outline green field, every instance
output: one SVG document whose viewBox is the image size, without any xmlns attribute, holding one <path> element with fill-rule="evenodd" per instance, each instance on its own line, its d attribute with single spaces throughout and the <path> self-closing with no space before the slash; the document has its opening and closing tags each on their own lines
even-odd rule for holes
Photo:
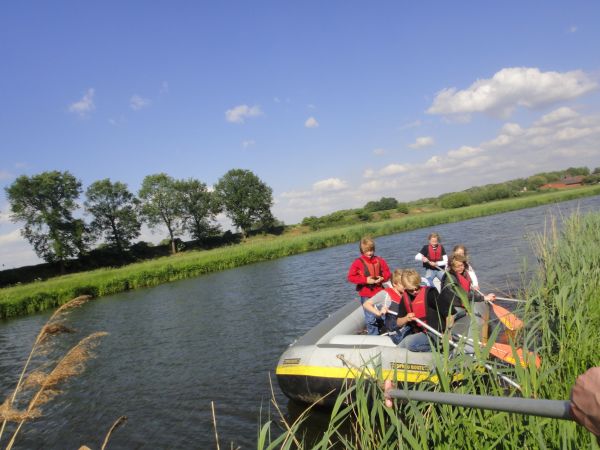
<svg viewBox="0 0 600 450">
<path fill-rule="evenodd" d="M 567 220 L 561 233 L 551 226 L 546 235 L 537 237 L 535 245 L 540 263 L 537 275 L 521 295 L 529 301 L 519 313 L 528 327 L 519 340 L 530 344 L 542 358 L 541 369 L 513 367 L 484 370 L 479 362 L 489 359 L 485 349 L 476 349 L 476 361 L 463 354 L 450 359 L 447 338 L 436 358 L 436 373 L 442 382 L 435 386 L 422 383 L 416 388 L 471 394 L 524 397 L 541 399 L 568 400 L 576 378 L 589 368 L 600 365 L 600 253 L 597 243 L 600 236 L 600 213 L 591 213 L 584 216 L 575 214 Z M 257 443 L 258 449 L 328 449 L 332 448 L 371 449 L 565 449 L 599 448 L 596 438 L 584 428 L 570 421 L 443 405 L 413 402 L 388 408 L 384 407 L 380 383 L 371 383 L 364 379 L 338 398 L 338 402 L 332 411 L 329 423 L 315 442 L 305 442 L 303 418 L 288 424 L 289 429 L 286 433 L 277 423 L 285 421 L 286 417 L 276 416 L 263 424 Z M 500 371 L 520 384 L 522 392 L 500 384 L 496 374 Z M 458 372 L 466 377 L 460 386 L 452 386 L 451 375 Z M 340 400 L 351 392 L 356 395 L 347 406 Z"/>
<path fill-rule="evenodd" d="M 358 241 L 363 235 L 380 236 L 526 208 L 600 194 L 600 185 L 571 190 L 547 193 L 448 210 L 410 215 L 401 218 L 366 224 L 354 225 L 312 232 L 295 236 L 290 234 L 257 238 L 240 244 L 207 251 L 191 251 L 117 268 L 102 269 L 57 277 L 44 281 L 31 283 L 0 289 L 0 319 L 33 313 L 55 307 L 81 294 L 103 296 L 143 287 L 148 287 L 266 260 L 270 260 L 310 251 Z"/>
</svg>

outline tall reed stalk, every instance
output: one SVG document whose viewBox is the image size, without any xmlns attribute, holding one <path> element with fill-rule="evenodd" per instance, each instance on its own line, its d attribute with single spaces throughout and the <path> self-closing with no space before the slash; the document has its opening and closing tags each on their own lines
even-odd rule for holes
<svg viewBox="0 0 600 450">
<path fill-rule="evenodd" d="M 58 387 L 66 380 L 78 375 L 84 370 L 86 361 L 92 356 L 92 350 L 98 343 L 99 339 L 108 333 L 102 332 L 96 332 L 82 339 L 57 361 L 51 359 L 40 364 L 35 368 L 31 368 L 34 357 L 41 353 L 49 354 L 53 347 L 54 341 L 49 338 L 68 332 L 73 332 L 63 322 L 67 314 L 73 309 L 81 306 L 89 300 L 91 296 L 80 296 L 66 303 L 56 310 L 40 330 L 33 344 L 13 391 L 4 402 L 0 408 L 0 418 L 2 422 L 0 429 L 0 442 L 9 421 L 18 423 L 5 449 L 11 450 L 25 422 L 41 416 L 41 407 L 59 394 Z M 36 390 L 29 397 L 26 408 L 22 410 L 15 409 L 14 404 L 25 401 L 21 397 L 31 390 Z M 53 368 L 47 371 L 48 366 Z"/>
<path fill-rule="evenodd" d="M 560 234 L 554 221 L 549 224 L 545 232 L 535 238 L 534 247 L 540 261 L 537 275 L 521 294 L 528 301 L 520 312 L 527 325 L 527 331 L 522 334 L 523 343 L 538 352 L 542 358 L 541 368 L 517 366 L 513 368 L 498 367 L 494 369 L 513 377 L 524 389 L 519 395 L 498 382 L 496 377 L 480 370 L 480 362 L 471 360 L 461 355 L 450 359 L 447 339 L 434 355 L 436 374 L 441 382 L 436 386 L 421 384 L 413 389 L 449 391 L 461 393 L 506 396 L 521 395 L 525 397 L 561 400 L 568 399 L 576 377 L 587 369 L 600 364 L 600 213 L 577 214 L 567 219 Z M 599 448 L 596 439 L 586 430 L 570 421 L 415 402 L 397 404 L 392 408 L 385 408 L 381 388 L 364 377 L 339 396 L 321 440 L 301 443 L 279 437 L 270 441 L 263 439 L 269 434 L 262 428 L 258 449 L 290 448 L 404 449 L 498 449 L 564 449 Z M 282 434 L 300 434 L 301 424 L 295 424 Z M 458 372 L 465 376 L 460 385 L 452 382 L 452 375 Z M 344 407 L 343 399 L 352 393 L 354 400 Z M 478 357 L 485 358 L 485 350 Z M 278 446 L 285 441 L 287 446 Z"/>
</svg>

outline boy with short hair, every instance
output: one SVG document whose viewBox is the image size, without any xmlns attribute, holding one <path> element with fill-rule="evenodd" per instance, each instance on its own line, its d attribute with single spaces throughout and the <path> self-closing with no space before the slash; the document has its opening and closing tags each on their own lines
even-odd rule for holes
<svg viewBox="0 0 600 450">
<path fill-rule="evenodd" d="M 434 232 L 428 235 L 428 244 L 422 247 L 419 253 L 415 254 L 415 260 L 421 261 L 426 270 L 425 277 L 432 286 L 433 284 L 433 279 L 437 278 L 441 281 L 443 277 L 445 269 L 448 263 L 448 258 L 445 250 L 441 242 L 439 234 Z"/>
<path fill-rule="evenodd" d="M 381 318 L 376 315 L 372 312 L 364 308 L 364 302 L 372 297 L 383 289 L 382 284 L 390 279 L 390 270 L 386 262 L 383 258 L 374 255 L 375 251 L 375 242 L 369 237 L 363 237 L 359 244 L 361 256 L 354 261 L 350 267 L 347 278 L 349 282 L 355 284 L 363 307 L 368 334 L 376 335 L 379 334 L 379 329 L 383 324 Z"/>
</svg>

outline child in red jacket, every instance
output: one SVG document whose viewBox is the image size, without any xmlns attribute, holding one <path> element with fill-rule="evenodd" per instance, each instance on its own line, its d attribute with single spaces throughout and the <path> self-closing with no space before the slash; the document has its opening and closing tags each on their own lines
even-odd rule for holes
<svg viewBox="0 0 600 450">
<path fill-rule="evenodd" d="M 361 305 L 367 300 L 372 297 L 383 289 L 382 284 L 390 279 L 391 274 L 388 265 L 384 259 L 374 255 L 375 251 L 375 244 L 373 240 L 367 236 L 361 239 L 359 246 L 361 256 L 354 261 L 350 267 L 347 278 L 349 282 L 356 284 L 356 289 L 360 297 Z M 376 315 L 363 307 L 368 334 L 377 335 L 382 324 L 381 316 Z"/>
</svg>

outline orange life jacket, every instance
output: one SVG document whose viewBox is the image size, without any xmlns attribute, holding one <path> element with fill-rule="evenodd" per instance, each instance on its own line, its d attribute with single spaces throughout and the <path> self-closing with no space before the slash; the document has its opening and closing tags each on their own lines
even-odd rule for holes
<svg viewBox="0 0 600 450">
<path fill-rule="evenodd" d="M 370 277 L 378 278 L 381 274 L 381 265 L 379 259 L 376 257 L 372 258 L 373 262 L 367 262 L 363 257 L 359 258 L 363 265 L 364 269 L 364 273 L 365 277 Z M 359 291 L 363 288 L 366 287 L 372 290 L 376 288 L 381 286 L 381 282 L 377 284 L 371 284 L 357 285 L 356 290 Z"/>
</svg>

